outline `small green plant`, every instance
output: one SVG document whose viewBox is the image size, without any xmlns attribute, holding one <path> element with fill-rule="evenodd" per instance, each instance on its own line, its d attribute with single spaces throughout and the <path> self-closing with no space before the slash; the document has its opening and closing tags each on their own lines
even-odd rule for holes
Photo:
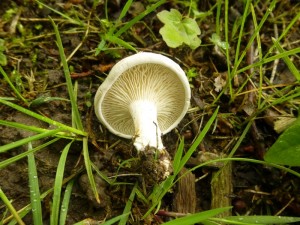
<svg viewBox="0 0 300 225">
<path fill-rule="evenodd" d="M 201 39 L 197 36 L 201 34 L 200 28 L 194 18 L 184 17 L 179 11 L 175 9 L 171 9 L 170 11 L 163 10 L 157 14 L 158 19 L 165 25 L 159 31 L 167 45 L 172 48 L 176 48 L 184 44 L 188 45 L 191 49 L 195 49 L 201 45 Z"/>
<path fill-rule="evenodd" d="M 229 48 L 229 46 L 227 42 L 221 41 L 221 39 L 219 35 L 215 33 L 213 33 L 211 38 L 210 39 L 211 42 L 222 49 L 225 50 Z"/>
</svg>

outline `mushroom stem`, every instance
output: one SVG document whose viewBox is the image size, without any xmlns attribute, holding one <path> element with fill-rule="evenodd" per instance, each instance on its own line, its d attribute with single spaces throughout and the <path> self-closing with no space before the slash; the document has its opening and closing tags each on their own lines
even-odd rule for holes
<svg viewBox="0 0 300 225">
<path fill-rule="evenodd" d="M 135 131 L 134 145 L 138 151 L 143 151 L 147 147 L 153 147 L 160 150 L 164 149 L 161 138 L 161 131 L 158 125 L 157 118 L 157 107 L 153 102 L 145 100 L 136 100 L 130 104 L 130 112 L 134 123 Z"/>
</svg>

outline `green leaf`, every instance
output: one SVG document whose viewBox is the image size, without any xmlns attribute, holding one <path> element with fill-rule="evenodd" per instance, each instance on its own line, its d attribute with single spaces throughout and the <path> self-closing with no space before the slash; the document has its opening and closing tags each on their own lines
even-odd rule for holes
<svg viewBox="0 0 300 225">
<path fill-rule="evenodd" d="M 184 44 L 188 45 L 190 48 L 194 49 L 200 46 L 201 42 L 198 36 L 201 32 L 199 27 L 195 19 L 189 18 L 184 18 L 179 11 L 175 9 L 172 9 L 169 11 L 164 10 L 157 14 L 158 19 L 165 25 L 159 31 L 163 39 L 169 47 L 174 48 L 178 47 Z"/>
<path fill-rule="evenodd" d="M 175 9 L 171 9 L 170 12 L 166 10 L 164 10 L 158 13 L 157 16 L 160 21 L 165 24 L 173 23 L 177 23 L 178 22 L 179 24 L 182 19 L 182 16 L 180 12 L 179 11 Z"/>
<path fill-rule="evenodd" d="M 257 224 L 278 224 L 298 222 L 300 221 L 300 218 L 298 217 L 294 217 L 276 216 L 230 216 L 232 217 L 227 217 L 224 219 L 232 221 L 241 222 L 244 224 L 250 224 L 248 223 Z"/>
<path fill-rule="evenodd" d="M 298 118 L 277 140 L 271 147 L 266 154 L 264 158 L 267 162 L 284 165 L 291 166 L 300 166 L 300 140 L 299 136 L 300 130 L 300 118 Z"/>
<path fill-rule="evenodd" d="M 174 220 L 164 223 L 166 225 L 188 225 L 193 224 L 206 220 L 219 214 L 223 212 L 227 211 L 231 209 L 231 207 L 223 207 L 225 208 L 221 208 L 213 209 L 209 210 L 198 213 L 188 215 L 184 217 L 178 218 Z"/>
<path fill-rule="evenodd" d="M 183 37 L 180 36 L 180 34 L 178 34 L 175 33 L 178 33 L 178 29 L 174 26 L 172 25 L 168 25 L 170 26 L 165 26 L 160 29 L 159 33 L 162 35 L 163 39 L 169 47 L 174 48 L 176 48 L 183 44 Z"/>
</svg>

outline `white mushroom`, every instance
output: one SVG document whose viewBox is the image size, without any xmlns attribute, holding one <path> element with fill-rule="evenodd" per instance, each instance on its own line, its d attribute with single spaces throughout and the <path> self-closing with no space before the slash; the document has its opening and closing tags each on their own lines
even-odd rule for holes
<svg viewBox="0 0 300 225">
<path fill-rule="evenodd" d="M 191 93 L 188 81 L 184 72 L 177 63 L 162 55 L 153 53 L 141 52 L 126 58 L 118 62 L 111 70 L 106 79 L 99 88 L 95 97 L 95 112 L 99 120 L 113 133 L 124 138 L 133 138 L 136 149 L 141 151 L 148 147 L 153 147 L 162 150 L 164 147 L 160 136 L 167 133 L 177 126 L 186 113 L 189 106 Z"/>
</svg>

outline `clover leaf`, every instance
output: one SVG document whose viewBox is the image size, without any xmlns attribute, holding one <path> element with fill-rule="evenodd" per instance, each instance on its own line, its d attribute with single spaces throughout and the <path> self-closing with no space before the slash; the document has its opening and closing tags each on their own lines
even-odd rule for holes
<svg viewBox="0 0 300 225">
<path fill-rule="evenodd" d="M 198 36 L 201 32 L 199 27 L 196 21 L 191 18 L 183 17 L 179 11 L 175 9 L 171 9 L 170 11 L 163 10 L 157 14 L 158 19 L 165 25 L 160 29 L 159 33 L 161 34 L 163 39 L 169 47 L 174 48 L 178 47 L 184 44 L 188 45 L 190 48 L 194 49 L 200 46 L 201 42 L 200 38 Z"/>
</svg>

